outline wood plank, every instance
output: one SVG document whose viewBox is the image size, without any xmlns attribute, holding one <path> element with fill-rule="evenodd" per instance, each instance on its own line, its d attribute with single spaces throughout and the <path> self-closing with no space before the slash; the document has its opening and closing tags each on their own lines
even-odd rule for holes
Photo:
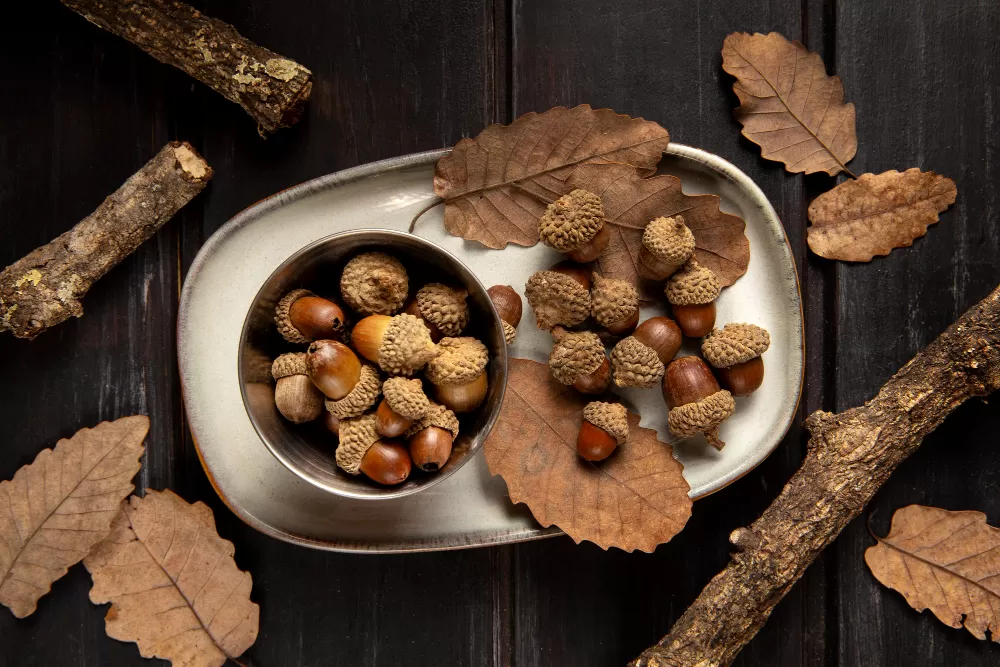
<svg viewBox="0 0 1000 667">
<path fill-rule="evenodd" d="M 857 173 L 917 167 L 936 171 L 957 180 L 958 202 L 912 247 L 862 265 L 838 266 L 836 400 L 838 409 L 854 405 L 870 397 L 893 371 L 938 334 L 960 313 L 987 294 L 1000 280 L 997 180 L 1000 176 L 997 142 L 997 101 L 1000 97 L 1000 60 L 997 56 L 996 35 L 1000 27 L 1000 7 L 995 3 L 917 3 L 892 0 L 879 3 L 837 3 L 836 70 L 844 79 L 847 96 L 856 103 L 860 151 L 850 166 Z M 855 521 L 834 545 L 838 570 L 836 595 L 839 601 L 838 664 L 905 665 L 996 665 L 996 647 L 910 609 L 900 595 L 880 587 L 863 563 L 863 550 L 873 543 L 864 524 L 871 517 L 874 530 L 885 535 L 893 510 L 912 503 L 985 511 L 993 524 L 1000 520 L 1000 497 L 992 471 L 1000 467 L 1000 454 L 994 446 L 998 412 L 995 404 L 974 402 L 959 409 L 888 482 L 861 519 Z"/>
<path fill-rule="evenodd" d="M 742 138 L 731 111 L 738 103 L 731 89 L 732 79 L 721 70 L 721 45 L 730 30 L 780 31 L 792 38 L 801 38 L 807 19 L 798 0 L 762 0 L 733 3 L 618 3 L 601 0 L 573 3 L 515 0 L 513 13 L 512 102 L 515 115 L 561 105 L 589 104 L 660 121 L 675 141 L 705 148 L 733 162 L 761 186 L 784 221 L 799 268 L 803 259 L 806 198 L 801 177 L 784 174 L 781 166 L 761 159 L 759 148 Z M 724 491 L 698 502 L 686 531 L 651 555 L 602 552 L 591 545 L 575 546 L 566 539 L 518 546 L 515 550 L 515 664 L 522 666 L 560 664 L 622 664 L 660 637 L 728 558 L 730 530 L 749 523 L 770 501 L 800 462 L 804 442 L 800 428 L 795 426 L 778 450 L 760 467 Z M 825 602 L 820 594 L 826 578 L 822 571 L 809 577 L 811 597 L 797 587 L 778 608 L 769 624 L 736 664 L 798 665 L 823 663 L 822 632 Z M 822 289 L 808 324 L 808 342 L 822 339 Z M 821 394 L 817 390 L 805 397 L 800 410 L 820 406 Z M 802 652 L 806 635 L 812 638 L 818 657 Z"/>
</svg>

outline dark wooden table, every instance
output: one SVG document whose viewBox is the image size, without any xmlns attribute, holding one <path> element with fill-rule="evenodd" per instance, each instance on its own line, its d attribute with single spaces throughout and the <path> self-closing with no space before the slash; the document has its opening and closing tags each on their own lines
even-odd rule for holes
<svg viewBox="0 0 1000 667">
<path fill-rule="evenodd" d="M 207 481 L 186 428 L 176 369 L 174 324 L 182 278 L 203 241 L 233 214 L 270 193 L 322 174 L 374 160 L 448 145 L 525 112 L 585 102 L 660 121 L 676 140 L 718 153 L 754 177 L 778 210 L 793 244 L 806 306 L 808 365 L 801 412 L 844 409 L 868 399 L 897 368 L 1000 281 L 1000 49 L 1000 3 L 940 0 L 659 0 L 275 1 L 194 3 L 256 41 L 309 66 L 316 76 L 312 100 L 302 124 L 263 142 L 245 113 L 206 88 L 82 20 L 54 0 L 34 0 L 0 26 L 0 267 L 71 227 L 171 138 L 191 140 L 216 171 L 208 190 L 92 290 L 85 301 L 86 315 L 30 342 L 0 337 L 0 418 L 5 428 L 0 478 L 8 478 L 40 450 L 83 426 L 133 413 L 149 413 L 153 423 L 138 487 L 166 488 L 213 507 L 221 534 L 236 544 L 238 564 L 254 574 L 253 598 L 261 605 L 260 637 L 246 657 L 250 665 L 621 665 L 661 636 L 728 557 L 727 534 L 752 520 L 775 496 L 802 458 L 805 437 L 796 426 L 766 463 L 727 489 L 697 503 L 686 531 L 651 555 L 604 551 L 559 538 L 521 545 L 448 553 L 383 557 L 323 553 L 289 545 L 256 533 L 224 508 Z M 878 586 L 864 564 L 868 520 L 883 533 L 893 510 L 912 502 L 983 511 L 1000 523 L 1000 409 L 977 400 L 959 409 L 892 478 L 870 506 L 795 586 L 736 664 L 790 666 L 971 666 L 1000 664 L 1000 648 L 910 609 L 900 595 Z M 915 247 L 863 265 L 834 264 L 808 255 L 804 240 L 807 204 L 834 183 L 826 176 L 790 176 L 739 135 L 730 78 L 720 70 L 722 38 L 733 31 L 779 31 L 821 53 L 857 106 L 859 151 L 851 166 L 856 173 L 921 166 L 957 180 L 959 200 Z M 0 665 L 144 665 L 134 646 L 105 637 L 102 610 L 88 603 L 89 576 L 77 566 L 40 603 L 37 613 L 20 622 L 0 609 Z"/>
</svg>

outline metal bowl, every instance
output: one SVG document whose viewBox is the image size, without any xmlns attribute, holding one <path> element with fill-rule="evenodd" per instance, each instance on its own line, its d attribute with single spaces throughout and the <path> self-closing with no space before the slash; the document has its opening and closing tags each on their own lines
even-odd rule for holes
<svg viewBox="0 0 1000 667">
<path fill-rule="evenodd" d="M 239 345 L 239 378 L 244 406 L 257 433 L 275 458 L 300 478 L 325 491 L 340 496 L 359 499 L 387 499 L 410 495 L 431 487 L 452 475 L 478 452 L 498 415 L 503 401 L 507 370 L 507 351 L 501 322 L 484 286 L 464 264 L 440 246 L 408 233 L 379 229 L 363 229 L 332 235 L 306 246 L 284 261 L 268 278 L 258 292 L 244 322 Z M 460 416 L 461 427 L 448 462 L 437 472 L 427 474 L 415 468 L 404 483 L 391 487 L 381 486 L 362 476 L 353 476 L 340 469 L 335 462 L 336 438 L 318 421 L 298 426 L 284 419 L 276 409 L 270 363 L 281 353 L 304 348 L 287 343 L 278 333 L 273 319 L 275 303 L 290 289 L 307 288 L 321 295 L 339 294 L 339 277 L 346 262 L 360 253 L 377 249 L 397 257 L 407 268 L 411 290 L 429 282 L 440 282 L 463 287 L 469 294 L 470 324 L 463 334 L 479 338 L 489 350 L 489 390 L 483 404 L 474 411 Z"/>
</svg>

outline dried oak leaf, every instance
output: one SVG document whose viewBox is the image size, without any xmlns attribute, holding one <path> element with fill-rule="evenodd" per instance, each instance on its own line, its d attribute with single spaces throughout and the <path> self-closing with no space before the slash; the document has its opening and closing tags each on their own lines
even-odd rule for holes
<svg viewBox="0 0 1000 667">
<path fill-rule="evenodd" d="M 233 544 L 217 535 L 212 511 L 201 502 L 189 504 L 169 490 L 161 492 L 147 490 L 144 499 L 134 496 L 120 505 L 107 538 L 93 549 L 84 562 L 94 581 L 89 597 L 94 604 L 113 603 L 106 616 L 106 632 L 112 638 L 136 643 L 143 658 L 160 657 L 186 667 L 217 667 L 238 656 L 253 644 L 258 634 L 259 606 L 250 601 L 252 575 L 236 568 Z"/>
<path fill-rule="evenodd" d="M 948 511 L 931 507 L 912 505 L 895 511 L 889 534 L 865 552 L 865 559 L 874 576 L 884 585 L 901 593 L 912 607 L 919 612 L 929 608 L 940 621 L 954 628 L 964 627 L 978 639 L 985 639 L 987 629 L 991 632 L 993 641 L 1000 642 L 1000 561 L 996 558 L 1000 549 L 1000 529 L 989 526 L 983 513 L 974 511 Z"/>
<path fill-rule="evenodd" d="M 682 215 L 695 238 L 695 255 L 698 261 L 715 272 L 723 287 L 730 285 L 746 272 L 750 257 L 749 242 L 745 234 L 745 223 L 740 217 L 722 212 L 719 207 L 720 199 L 715 195 L 685 195 L 679 178 L 666 174 L 643 179 L 633 168 L 621 165 L 583 165 L 568 179 L 572 188 L 585 188 L 601 196 L 607 222 L 611 229 L 609 245 L 597 261 L 604 276 L 640 283 L 637 268 L 643 233 L 650 220 L 662 216 Z M 657 288 L 657 298 L 662 300 L 662 283 Z"/>
<path fill-rule="evenodd" d="M 932 172 L 923 172 L 914 167 L 903 172 L 890 171 L 879 174 L 863 174 L 855 180 L 846 181 L 816 198 L 807 211 L 811 223 L 807 235 L 808 245 L 813 252 L 825 258 L 861 262 L 868 262 L 876 255 L 886 255 L 893 249 L 912 245 L 913 240 L 926 234 L 928 226 L 938 222 L 938 214 L 948 208 L 956 200 L 957 190 L 953 180 Z"/>
<path fill-rule="evenodd" d="M 43 449 L 32 463 L 19 469 L 11 480 L 0 483 L 0 600 L 19 619 L 35 612 L 37 602 L 69 568 L 84 558 L 93 546 L 106 537 L 122 500 L 135 488 L 131 481 L 140 466 L 139 460 L 144 450 L 142 443 L 149 429 L 149 419 L 144 416 L 130 416 L 81 430 L 68 439 L 59 440 L 54 449 Z"/>
<path fill-rule="evenodd" d="M 491 125 L 473 139 L 461 139 L 450 154 L 438 160 L 434 180 L 435 193 L 445 201 L 444 224 L 451 234 L 479 242 L 490 248 L 502 249 L 508 242 L 530 247 L 539 241 L 538 222 L 546 206 L 544 200 L 554 200 L 573 189 L 566 183 L 582 165 L 595 162 L 631 165 L 645 175 L 652 174 L 669 142 L 669 133 L 657 123 L 614 113 L 611 109 L 593 109 L 587 104 L 570 109 L 558 106 L 543 113 L 528 113 L 507 126 Z"/>
<path fill-rule="evenodd" d="M 599 463 L 587 462 L 577 455 L 576 442 L 587 398 L 551 378 L 546 364 L 523 359 L 511 359 L 506 392 L 500 415 L 483 447 L 490 472 L 504 477 L 512 503 L 525 502 L 538 522 L 546 527 L 555 524 L 576 541 L 588 540 L 605 549 L 612 547 L 650 552 L 659 544 L 667 542 L 683 528 L 691 514 L 690 488 L 682 474 L 682 465 L 673 458 L 670 446 L 657 440 L 655 431 L 638 427 L 639 416 L 629 412 L 629 439 L 609 458 Z"/>
<path fill-rule="evenodd" d="M 733 33 L 727 36 L 722 49 L 723 69 L 738 79 L 733 86 L 741 104 L 736 110 L 736 118 L 745 126 L 741 134 L 762 147 L 762 157 L 784 162 L 789 172 L 825 172 L 832 176 L 842 171 L 850 173 L 844 165 L 854 157 L 857 149 L 854 104 L 843 104 L 843 87 L 839 77 L 827 75 L 823 61 L 818 54 L 811 53 L 798 41 L 790 42 L 779 33 L 767 34 Z"/>
</svg>

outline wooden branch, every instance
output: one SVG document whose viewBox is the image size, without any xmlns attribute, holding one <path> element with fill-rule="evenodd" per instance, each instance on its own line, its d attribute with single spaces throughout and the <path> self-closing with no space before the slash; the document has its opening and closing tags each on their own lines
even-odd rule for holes
<svg viewBox="0 0 1000 667">
<path fill-rule="evenodd" d="M 63 4 L 98 26 L 130 41 L 161 62 L 177 67 L 242 107 L 257 123 L 262 137 L 299 120 L 312 89 L 312 75 L 308 69 L 246 39 L 226 22 L 204 16 L 188 4 L 167 0 L 62 0 Z"/>
<path fill-rule="evenodd" d="M 836 415 L 818 410 L 804 422 L 810 432 L 809 449 L 803 463 L 778 497 L 750 527 L 734 530 L 729 539 L 738 548 L 727 567 L 716 575 L 663 639 L 631 664 L 635 667 L 717 667 L 729 664 L 766 621 L 772 610 L 813 561 L 861 511 L 894 470 L 957 407 L 971 397 L 986 395 L 1000 387 L 1000 287 L 971 309 L 892 377 L 871 401 Z"/>
<path fill-rule="evenodd" d="M 79 317 L 84 313 L 80 301 L 92 284 L 136 249 L 206 186 L 212 175 L 212 170 L 200 155 L 186 142 L 171 142 L 112 194 L 89 216 L 45 246 L 40 247 L 0 272 L 0 331 L 10 330 L 15 336 L 30 339 L 73 316 Z"/>
</svg>

